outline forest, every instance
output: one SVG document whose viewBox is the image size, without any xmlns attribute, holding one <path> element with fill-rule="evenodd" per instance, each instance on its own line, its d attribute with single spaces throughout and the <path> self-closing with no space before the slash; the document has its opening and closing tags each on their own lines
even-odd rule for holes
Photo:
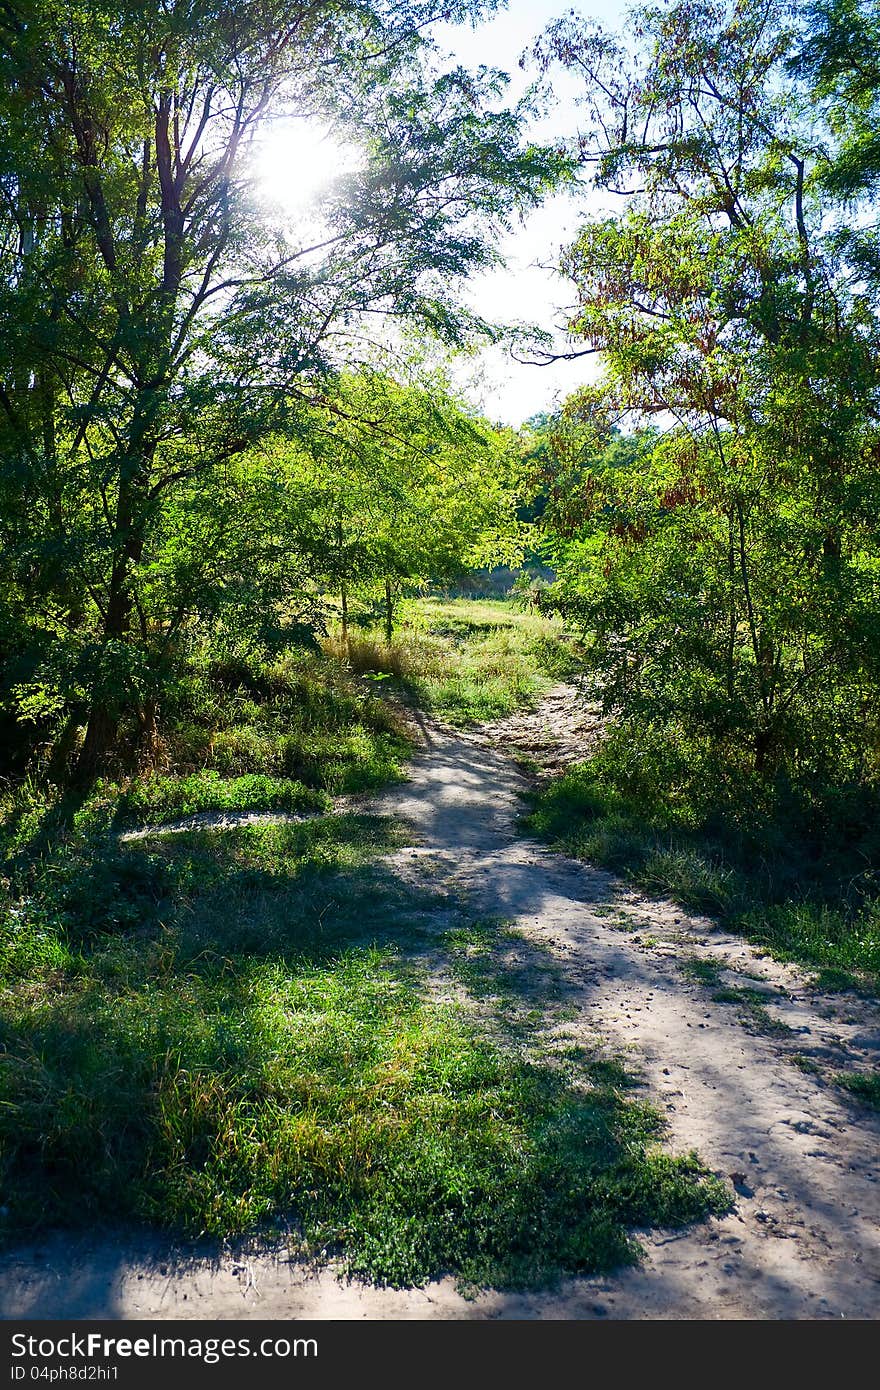
<svg viewBox="0 0 880 1390">
<path fill-rule="evenodd" d="M 709 1229 L 754 1195 L 736 1145 L 723 1159 L 668 1121 L 655 1084 L 616 1036 L 600 998 L 576 994 L 561 948 L 522 925 L 537 897 L 486 837 L 511 786 L 507 837 L 560 875 L 611 951 L 666 951 L 683 995 L 779 1068 L 778 1092 L 876 1148 L 880 1077 L 875 1043 L 880 944 L 880 15 L 876 0 L 673 0 L 609 17 L 540 7 L 517 73 L 455 63 L 434 34 L 440 24 L 478 35 L 505 7 L 494 0 L 1 0 L 0 37 L 0 1238 L 7 1249 L 49 1234 L 158 1232 L 170 1241 L 272 1244 L 382 1291 L 449 1277 L 466 1300 L 639 1266 L 647 1231 Z M 534 214 L 560 198 L 577 211 L 577 235 L 545 253 L 567 305 L 564 324 L 495 321 L 471 291 Z M 294 213 L 257 186 L 254 154 L 272 128 L 327 131 L 353 157 Z M 486 349 L 536 374 L 566 362 L 578 384 L 529 418 L 503 419 L 470 385 Z M 817 1018 L 841 1020 L 831 1046 Z M 306 178 L 293 153 L 284 178 Z"/>
</svg>

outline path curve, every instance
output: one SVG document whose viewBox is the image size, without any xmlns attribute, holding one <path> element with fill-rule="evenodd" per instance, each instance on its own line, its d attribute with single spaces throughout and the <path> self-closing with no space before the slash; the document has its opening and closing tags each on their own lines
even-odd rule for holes
<svg viewBox="0 0 880 1390">
<path fill-rule="evenodd" d="M 430 868 L 433 882 L 467 895 L 471 911 L 504 917 L 553 952 L 565 973 L 579 1014 L 566 1028 L 625 1055 L 669 1120 L 671 1146 L 681 1151 L 693 1149 L 737 1190 L 735 1211 L 684 1232 L 643 1234 L 646 1257 L 641 1267 L 608 1277 L 572 1280 L 554 1293 L 484 1295 L 465 1301 L 449 1278 L 413 1291 L 382 1290 L 289 1263 L 283 1253 L 219 1252 L 213 1260 L 148 1238 L 121 1249 L 118 1242 L 54 1240 L 8 1253 L 0 1273 L 0 1309 L 5 1317 L 446 1318 L 721 1318 L 876 1317 L 880 1311 L 880 1182 L 876 1171 L 880 1121 L 791 1060 L 827 1056 L 851 1065 L 875 1065 L 880 1046 L 876 1004 L 810 992 L 806 975 L 761 956 L 740 939 L 716 930 L 711 922 L 630 892 L 609 874 L 560 856 L 522 837 L 517 828 L 524 782 L 512 759 L 479 733 L 471 736 L 425 724 L 426 747 L 414 758 L 409 782 L 374 798 L 362 809 L 406 818 L 415 829 L 419 846 L 395 852 L 388 860 L 404 878 L 420 883 Z M 768 1036 L 747 1031 L 733 1011 L 683 975 L 676 961 L 695 954 L 716 961 L 722 969 L 759 977 L 770 993 L 767 1012 L 792 1031 Z"/>
</svg>

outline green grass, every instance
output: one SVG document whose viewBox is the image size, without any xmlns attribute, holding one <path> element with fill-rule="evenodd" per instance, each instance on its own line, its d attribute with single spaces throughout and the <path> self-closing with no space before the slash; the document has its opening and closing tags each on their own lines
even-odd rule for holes
<svg viewBox="0 0 880 1390">
<path fill-rule="evenodd" d="M 224 778 L 215 770 L 208 769 L 182 777 L 160 776 L 146 777 L 130 783 L 118 799 L 120 817 L 157 824 L 206 811 L 255 811 L 297 813 L 315 812 L 329 809 L 329 797 L 292 780 L 253 773 Z"/>
<path fill-rule="evenodd" d="M 212 773 L 229 780 L 258 776 L 337 794 L 370 790 L 401 778 L 411 745 L 399 716 L 377 693 L 361 687 L 344 664 L 319 654 L 296 650 L 272 663 L 250 663 L 232 658 L 194 665 L 162 722 L 166 766 L 173 777 L 189 773 Z"/>
<path fill-rule="evenodd" d="M 402 605 L 400 627 L 390 644 L 377 630 L 351 634 L 347 653 L 337 634 L 327 641 L 324 649 L 365 677 L 386 677 L 416 705 L 458 726 L 502 717 L 522 706 L 533 706 L 553 679 L 563 679 L 575 669 L 575 659 L 558 621 L 520 610 L 507 600 L 420 599 Z"/>
<path fill-rule="evenodd" d="M 407 890 L 377 859 L 404 839 L 394 822 L 361 816 L 325 816 L 301 822 L 194 831 L 118 842 L 93 810 L 30 862 L 16 861 L 17 882 L 8 884 L 0 964 L 0 1170 L 6 1234 L 129 1221 L 224 1238 L 247 1232 L 288 1232 L 301 1253 L 338 1257 L 349 1271 L 379 1282 L 410 1286 L 451 1270 L 464 1285 L 535 1286 L 567 1274 L 608 1269 L 638 1258 L 632 1228 L 681 1225 L 725 1207 L 726 1195 L 692 1155 L 677 1159 L 663 1151 L 661 1118 L 629 1094 L 625 1072 L 587 1056 L 535 1060 L 523 1051 L 516 1028 L 487 1028 L 473 1009 L 434 1002 L 426 980 L 440 958 L 474 995 L 518 998 L 538 1015 L 544 984 L 509 954 L 513 938 L 487 923 L 438 936 L 432 914 L 449 904 L 435 893 Z"/>
<path fill-rule="evenodd" d="M 745 987 L 730 987 L 714 991 L 711 996 L 712 1002 L 736 1005 L 739 1009 L 741 1021 L 747 1025 L 754 1031 L 769 1035 L 788 1036 L 794 1031 L 781 1020 L 774 1017 L 765 1006 L 773 996 L 767 992 Z"/>
<path fill-rule="evenodd" d="M 803 1054 L 793 1053 L 789 1053 L 787 1060 L 799 1070 L 808 1075 L 817 1076 L 821 1077 L 822 1073 L 822 1067 L 812 1058 Z"/>
<path fill-rule="evenodd" d="M 880 1071 L 856 1072 L 839 1073 L 834 1076 L 835 1083 L 851 1095 L 873 1109 L 880 1111 Z"/>
<path fill-rule="evenodd" d="M 608 866 L 648 892 L 668 895 L 685 907 L 707 913 L 779 958 L 815 967 L 834 989 L 853 985 L 876 992 L 880 980 L 880 838 L 875 800 L 864 788 L 859 793 L 785 784 L 761 785 L 731 765 L 720 770 L 687 745 L 640 739 L 637 729 L 618 728 L 590 760 L 571 769 L 535 794 L 527 823 L 534 832 L 569 853 Z"/>
<path fill-rule="evenodd" d="M 555 1044 L 547 1051 L 547 1030 L 570 1017 L 562 968 L 551 952 L 531 941 L 518 929 L 493 919 L 470 921 L 445 933 L 446 964 L 453 979 L 467 990 L 469 996 L 483 1004 L 483 1016 L 494 1020 L 497 1030 L 507 1038 L 513 1038 L 532 1055 L 545 1060 L 556 1052 Z"/>
<path fill-rule="evenodd" d="M 856 989 L 858 984 L 857 978 L 850 971 L 832 967 L 826 967 L 819 970 L 814 977 L 812 983 L 816 990 L 826 993 L 846 992 Z"/>
<path fill-rule="evenodd" d="M 679 968 L 686 978 L 696 983 L 715 988 L 720 987 L 721 966 L 715 961 L 694 956 L 690 956 L 678 960 Z"/>
</svg>

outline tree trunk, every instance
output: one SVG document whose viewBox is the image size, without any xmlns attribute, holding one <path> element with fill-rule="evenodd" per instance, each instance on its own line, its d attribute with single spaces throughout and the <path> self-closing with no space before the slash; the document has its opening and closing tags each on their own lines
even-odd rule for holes
<svg viewBox="0 0 880 1390">
<path fill-rule="evenodd" d="M 139 713 L 141 745 L 143 751 L 151 759 L 155 756 L 157 745 L 157 700 L 151 696 L 144 703 Z"/>
<path fill-rule="evenodd" d="M 146 485 L 155 445 L 149 437 L 147 426 L 153 414 L 155 391 L 143 392 L 138 405 L 132 430 L 133 442 L 129 452 L 120 465 L 119 486 L 112 533 L 115 552 L 110 577 L 102 634 L 104 642 L 124 642 L 130 629 L 132 604 L 129 582 L 131 567 L 139 563 L 143 556 L 146 521 Z M 115 691 L 113 700 L 108 700 L 108 692 L 98 689 L 93 696 L 86 736 L 77 766 L 77 777 L 89 777 L 100 771 L 116 741 L 122 702 L 122 691 Z"/>
<path fill-rule="evenodd" d="M 393 602 L 391 582 L 386 576 L 385 583 L 385 627 L 386 641 L 390 646 L 393 636 Z"/>
<path fill-rule="evenodd" d="M 116 742 L 120 717 L 108 707 L 106 703 L 99 700 L 93 705 L 89 715 L 86 735 L 76 768 L 76 779 L 81 780 L 91 778 L 105 767 L 108 756 Z"/>
<path fill-rule="evenodd" d="M 63 783 L 66 779 L 68 765 L 82 721 L 79 714 L 73 714 L 68 717 L 52 751 L 48 771 L 49 780 L 56 783 Z"/>
<path fill-rule="evenodd" d="M 734 514 L 732 508 L 728 513 L 728 571 L 729 589 L 728 602 L 729 608 L 726 659 L 726 690 L 728 701 L 732 702 L 734 694 L 736 649 L 736 641 L 738 621 L 737 605 L 735 600 L 736 586 L 736 563 L 734 521 Z"/>
<path fill-rule="evenodd" d="M 347 587 L 343 580 L 341 584 L 341 611 L 342 633 L 342 640 L 346 656 L 348 655 L 349 649 L 348 616 L 347 593 Z"/>
<path fill-rule="evenodd" d="M 116 742 L 119 723 L 118 702 L 109 700 L 109 692 L 98 689 L 93 695 L 88 717 L 86 735 L 76 767 L 76 779 L 87 779 L 101 771 Z M 110 589 L 103 627 L 103 641 L 122 640 L 127 632 L 130 613 L 130 604 L 126 584 L 129 556 L 124 550 L 114 561 L 110 582 Z M 119 527 L 119 506 L 117 512 L 117 527 Z"/>
<path fill-rule="evenodd" d="M 755 772 L 761 776 L 775 771 L 779 762 L 780 749 L 777 730 L 771 727 L 763 727 L 758 730 L 755 736 L 754 747 L 755 752 L 754 761 Z"/>
</svg>

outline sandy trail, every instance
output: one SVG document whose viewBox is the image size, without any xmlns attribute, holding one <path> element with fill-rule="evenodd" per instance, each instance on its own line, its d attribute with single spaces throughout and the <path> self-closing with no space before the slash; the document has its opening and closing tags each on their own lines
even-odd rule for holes
<svg viewBox="0 0 880 1390">
<path fill-rule="evenodd" d="M 546 850 L 517 831 L 524 782 L 509 754 L 490 745 L 523 742 L 512 729 L 467 736 L 431 726 L 408 783 L 371 801 L 370 811 L 405 817 L 417 832 L 419 848 L 397 851 L 389 860 L 402 876 L 467 895 L 470 911 L 504 917 L 554 954 L 578 1013 L 565 1031 L 624 1054 L 670 1122 L 670 1143 L 678 1152 L 693 1149 L 737 1190 L 734 1212 L 682 1233 L 649 1233 L 643 1266 L 609 1277 L 573 1280 L 551 1294 L 487 1294 L 466 1302 L 448 1279 L 414 1291 L 381 1290 L 291 1264 L 283 1252 L 172 1251 L 155 1241 L 55 1240 L 8 1253 L 0 1273 L 0 1311 L 5 1317 L 332 1318 L 762 1318 L 877 1317 L 880 1312 L 880 1182 L 876 1171 L 880 1120 L 791 1059 L 842 1067 L 876 1065 L 880 1044 L 876 1004 L 812 992 L 805 974 L 765 958 L 707 921 L 632 893 L 611 876 Z M 731 1005 L 711 1002 L 709 990 L 685 977 L 676 962 L 695 955 L 718 962 L 728 980 L 767 988 L 766 1014 L 791 1031 L 759 1033 L 746 1028 Z M 583 749 L 585 723 L 572 730 L 572 747 Z"/>
</svg>

